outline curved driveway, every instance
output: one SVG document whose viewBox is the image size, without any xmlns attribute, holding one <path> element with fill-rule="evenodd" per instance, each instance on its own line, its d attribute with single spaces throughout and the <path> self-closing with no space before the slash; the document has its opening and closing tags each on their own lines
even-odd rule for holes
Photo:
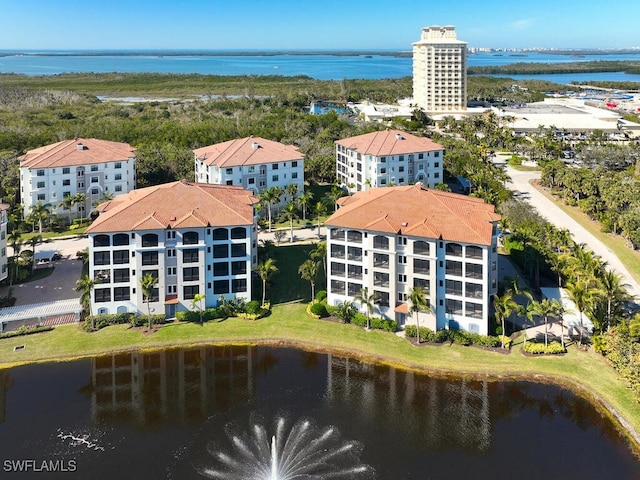
<svg viewBox="0 0 640 480">
<path fill-rule="evenodd" d="M 640 286 L 632 277 L 624 265 L 610 249 L 544 195 L 531 185 L 530 181 L 540 178 L 540 171 L 518 171 L 506 165 L 506 171 L 511 179 L 511 183 L 506 185 L 515 193 L 517 197 L 528 201 L 543 216 L 556 227 L 568 229 L 577 243 L 584 243 L 598 256 L 623 277 L 623 282 L 628 285 L 627 291 L 637 299 L 640 298 Z M 497 157 L 497 162 L 501 162 L 504 158 Z"/>
</svg>

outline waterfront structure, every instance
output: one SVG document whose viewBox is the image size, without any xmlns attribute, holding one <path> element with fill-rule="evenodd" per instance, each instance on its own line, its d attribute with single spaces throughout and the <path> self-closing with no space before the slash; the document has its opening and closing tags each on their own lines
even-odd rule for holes
<svg viewBox="0 0 640 480">
<path fill-rule="evenodd" d="M 413 94 L 416 105 L 428 112 L 457 112 L 466 110 L 467 106 L 467 43 L 457 39 L 454 26 L 430 26 L 422 29 L 421 37 L 418 42 L 413 43 Z"/>
<path fill-rule="evenodd" d="M 0 281 L 5 280 L 8 276 L 7 234 L 8 216 L 10 205 L 0 202 Z"/>
<path fill-rule="evenodd" d="M 20 162 L 20 177 L 21 199 L 25 215 L 39 202 L 50 207 L 51 213 L 69 216 L 86 217 L 92 206 L 106 196 L 115 196 L 127 193 L 136 187 L 136 158 L 134 150 L 129 144 L 96 139 L 75 138 L 31 150 L 19 158 Z M 83 201 L 74 205 L 64 205 L 65 197 L 76 197 L 77 193 L 86 194 Z"/>
<path fill-rule="evenodd" d="M 397 185 L 405 185 L 420 182 L 431 189 L 443 181 L 443 159 L 444 147 L 427 138 L 420 137 L 398 130 L 388 129 L 336 141 L 337 179 L 352 192 L 378 187 Z"/>
<path fill-rule="evenodd" d="M 256 196 L 273 187 L 277 187 L 285 191 L 288 185 L 296 184 L 298 195 L 304 192 L 304 156 L 297 147 L 258 137 L 252 136 L 211 145 L 194 150 L 195 158 L 195 178 L 198 182 L 223 185 L 237 185 L 253 191 Z M 280 205 L 291 200 L 284 194 L 280 199 Z"/>
<path fill-rule="evenodd" d="M 424 287 L 431 312 L 419 313 L 420 325 L 433 329 L 460 329 L 481 334 L 489 334 L 490 297 L 497 292 L 497 226 L 500 216 L 494 212 L 494 207 L 477 198 L 425 188 L 417 184 L 410 186 L 370 189 L 339 199 L 339 209 L 327 219 L 328 301 L 331 306 L 352 300 L 366 287 L 369 294 L 377 294 L 376 309 L 382 317 L 396 320 L 400 326 L 415 322 L 415 316 L 411 314 L 409 298 L 411 290 L 416 287 Z"/>
<path fill-rule="evenodd" d="M 91 298 L 92 312 L 109 314 L 124 312 L 147 313 L 147 306 L 140 284 L 141 279 L 149 273 L 158 280 L 149 304 L 153 312 L 173 317 L 177 311 L 190 309 L 197 294 L 206 296 L 199 308 L 217 307 L 219 300 L 239 298 L 251 300 L 251 272 L 257 264 L 257 238 L 254 207 L 257 201 L 252 192 L 237 186 L 198 184 L 184 180 L 133 191 L 99 206 L 100 215 L 87 230 L 89 238 L 89 275 L 99 283 L 94 287 Z"/>
</svg>

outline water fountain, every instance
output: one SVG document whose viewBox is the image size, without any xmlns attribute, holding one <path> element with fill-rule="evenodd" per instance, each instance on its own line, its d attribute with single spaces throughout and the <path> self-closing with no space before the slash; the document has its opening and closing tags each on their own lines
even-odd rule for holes
<svg viewBox="0 0 640 480">
<path fill-rule="evenodd" d="M 242 480 L 344 479 L 373 478 L 374 472 L 371 467 L 360 462 L 359 457 L 361 446 L 357 442 L 342 440 L 337 429 L 333 427 L 319 429 L 306 419 L 301 419 L 290 426 L 283 416 L 276 419 L 274 435 L 269 436 L 267 430 L 261 422 L 253 420 L 248 431 L 242 432 L 236 425 L 230 424 L 226 430 L 233 452 L 229 453 L 224 451 L 217 445 L 209 445 L 208 450 L 214 460 L 214 465 L 198 469 L 200 474 L 211 479 Z"/>
</svg>

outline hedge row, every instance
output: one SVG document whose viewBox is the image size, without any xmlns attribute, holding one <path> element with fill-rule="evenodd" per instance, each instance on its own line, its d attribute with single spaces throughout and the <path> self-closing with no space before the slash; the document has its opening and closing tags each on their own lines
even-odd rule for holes
<svg viewBox="0 0 640 480">
<path fill-rule="evenodd" d="M 99 330 L 109 326 L 121 324 L 130 324 L 135 327 L 143 326 L 148 323 L 149 319 L 147 315 L 141 315 L 137 316 L 133 313 L 128 312 L 129 313 L 104 314 L 91 316 L 86 318 L 83 324 L 83 329 L 86 331 Z M 151 316 L 152 324 L 161 324 L 166 323 L 167 320 L 165 314 L 155 314 Z"/>
<path fill-rule="evenodd" d="M 548 354 L 562 354 L 567 352 L 563 347 L 560 342 L 556 341 L 552 341 L 545 347 L 544 343 L 529 341 L 523 346 L 523 350 L 528 353 L 537 355 Z"/>
<path fill-rule="evenodd" d="M 448 341 L 467 346 L 472 345 L 482 346 L 496 348 L 501 346 L 501 337 L 481 335 L 460 330 L 439 330 L 435 332 L 428 328 L 424 327 L 420 327 L 420 342 L 443 343 Z M 405 336 L 411 338 L 416 338 L 418 328 L 414 325 L 407 325 L 405 328 Z"/>
<path fill-rule="evenodd" d="M 22 325 L 17 330 L 0 334 L 0 339 L 33 334 L 42 332 L 46 331 L 50 331 L 55 328 L 51 326 L 43 326 L 29 327 Z"/>
</svg>

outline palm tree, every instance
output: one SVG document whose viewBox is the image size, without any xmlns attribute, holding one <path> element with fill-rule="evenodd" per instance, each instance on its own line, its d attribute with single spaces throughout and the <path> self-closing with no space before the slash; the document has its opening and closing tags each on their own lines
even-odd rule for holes
<svg viewBox="0 0 640 480">
<path fill-rule="evenodd" d="M 314 196 L 312 191 L 308 190 L 305 190 L 298 198 L 297 200 L 302 210 L 303 223 L 304 222 L 306 222 L 306 213 L 309 202 L 313 199 Z"/>
<path fill-rule="evenodd" d="M 312 260 L 307 260 L 299 267 L 298 272 L 304 280 L 309 281 L 311 285 L 311 300 L 315 299 L 315 279 L 317 274 L 318 264 Z"/>
<path fill-rule="evenodd" d="M 42 203 L 42 201 L 39 201 L 34 205 L 32 207 L 29 215 L 32 221 L 38 223 L 38 228 L 39 236 L 42 237 L 43 221 L 50 217 L 51 213 L 51 205 L 47 203 Z"/>
<path fill-rule="evenodd" d="M 14 285 L 13 284 L 14 278 L 17 279 L 18 267 L 18 260 L 22 246 L 23 248 L 22 236 L 19 230 L 15 229 L 7 235 L 7 239 L 11 246 L 13 251 L 13 276 L 10 276 L 10 286 Z"/>
<path fill-rule="evenodd" d="M 513 312 L 518 310 L 519 307 L 514 298 L 515 297 L 513 289 L 508 289 L 502 296 L 494 295 L 493 302 L 496 316 L 500 319 L 502 328 L 501 343 L 501 347 L 504 348 L 504 339 L 506 334 L 505 319 L 509 317 Z"/>
<path fill-rule="evenodd" d="M 86 205 L 87 194 L 85 193 L 79 192 L 74 195 L 74 203 L 78 205 L 78 209 L 80 206 L 84 207 L 80 210 L 81 214 L 80 216 L 81 218 L 81 223 L 83 222 L 84 218 L 84 213 Z"/>
<path fill-rule="evenodd" d="M 293 229 L 293 225 L 294 219 L 299 218 L 295 202 L 291 201 L 285 207 L 282 214 L 283 214 L 285 218 L 289 221 L 290 225 L 290 242 L 294 241 Z"/>
<path fill-rule="evenodd" d="M 555 303 L 556 302 L 554 314 L 558 320 L 560 324 L 561 330 L 561 343 L 564 350 L 566 350 L 564 338 L 564 315 L 568 313 L 572 313 L 572 311 L 564 307 L 561 303 L 554 299 Z"/>
<path fill-rule="evenodd" d="M 539 316 L 543 318 L 545 327 L 545 349 L 548 345 L 548 318 L 555 315 L 559 306 L 558 300 L 546 298 L 539 302 L 537 301 L 532 302 L 529 311 L 531 316 Z"/>
<path fill-rule="evenodd" d="M 326 205 L 322 202 L 317 202 L 315 208 L 315 213 L 317 217 L 318 239 L 321 236 L 320 231 L 321 221 L 321 217 L 325 215 L 327 211 L 327 209 Z"/>
<path fill-rule="evenodd" d="M 268 212 L 268 225 L 269 223 L 268 231 L 271 232 L 272 226 L 272 204 L 279 202 L 280 198 L 282 194 L 282 190 L 278 187 L 274 186 L 263 191 L 260 195 L 260 200 L 267 206 Z"/>
<path fill-rule="evenodd" d="M 409 310 L 415 317 L 417 329 L 417 343 L 420 343 L 419 316 L 419 311 L 430 311 L 430 307 L 426 298 L 426 292 L 423 286 L 418 286 L 411 289 L 409 293 L 409 303 L 410 305 Z"/>
<path fill-rule="evenodd" d="M 323 264 L 323 268 L 326 278 L 327 274 L 327 263 L 326 265 L 327 257 L 327 242 L 320 242 L 315 244 L 315 249 L 310 252 L 310 257 L 315 260 L 320 260 Z"/>
<path fill-rule="evenodd" d="M 203 326 L 203 307 L 202 303 L 205 299 L 205 294 L 203 294 L 197 293 L 192 300 L 191 305 L 192 310 L 197 308 L 199 310 L 200 318 L 200 325 Z"/>
<path fill-rule="evenodd" d="M 148 273 L 141 278 L 140 283 L 145 303 L 147 304 L 148 316 L 148 328 L 151 329 L 152 327 L 152 320 L 150 306 L 150 301 L 153 296 L 155 287 L 157 285 L 158 279 L 152 275 L 153 274 Z"/>
<path fill-rule="evenodd" d="M 602 296 L 607 300 L 607 313 L 606 330 L 608 331 L 611 325 L 611 313 L 614 302 L 618 303 L 629 299 L 630 297 L 627 291 L 628 284 L 622 283 L 622 277 L 611 269 L 607 269 L 602 275 L 598 276 L 598 281 Z"/>
<path fill-rule="evenodd" d="M 345 324 L 350 322 L 356 310 L 353 302 L 348 301 L 344 301 L 336 306 L 335 315 L 342 320 Z"/>
<path fill-rule="evenodd" d="M 255 270 L 258 275 L 262 281 L 262 305 L 265 305 L 266 296 L 266 292 L 267 282 L 271 276 L 279 271 L 276 265 L 276 261 L 271 258 L 267 258 L 266 260 L 258 264 Z"/>
<path fill-rule="evenodd" d="M 69 195 L 65 195 L 62 202 L 57 207 L 62 208 L 69 211 L 69 215 L 68 217 L 69 223 L 71 226 L 72 221 L 71 210 L 72 208 L 75 204 L 75 196 Z"/>
<path fill-rule="evenodd" d="M 289 184 L 285 187 L 287 192 L 289 196 L 289 201 L 295 203 L 296 198 L 298 190 L 298 185 L 294 183 L 290 184 Z"/>
<path fill-rule="evenodd" d="M 333 184 L 330 191 L 326 195 L 330 198 L 334 205 L 334 211 L 337 211 L 338 205 L 337 203 L 338 199 L 345 195 L 345 193 L 343 189 L 337 184 Z"/>
<path fill-rule="evenodd" d="M 84 310 L 88 313 L 91 319 L 92 327 L 91 325 L 92 331 L 95 327 L 95 321 L 92 313 L 91 306 L 91 298 L 92 292 L 96 284 L 100 283 L 99 279 L 93 279 L 88 275 L 84 275 L 81 279 L 76 281 L 76 291 L 81 293 L 80 302 Z"/>
<path fill-rule="evenodd" d="M 375 307 L 376 302 L 381 298 L 377 293 L 368 294 L 368 287 L 361 288 L 360 293 L 354 296 L 354 300 L 360 304 L 360 307 L 365 307 L 366 314 L 367 320 L 367 324 L 366 329 L 370 331 L 370 316 L 373 312 Z"/>
<path fill-rule="evenodd" d="M 569 298 L 572 300 L 579 312 L 580 324 L 580 339 L 582 344 L 583 336 L 583 312 L 585 312 L 590 305 L 596 292 L 592 287 L 590 287 L 586 280 L 576 280 L 578 281 L 568 283 L 566 287 Z"/>
</svg>

